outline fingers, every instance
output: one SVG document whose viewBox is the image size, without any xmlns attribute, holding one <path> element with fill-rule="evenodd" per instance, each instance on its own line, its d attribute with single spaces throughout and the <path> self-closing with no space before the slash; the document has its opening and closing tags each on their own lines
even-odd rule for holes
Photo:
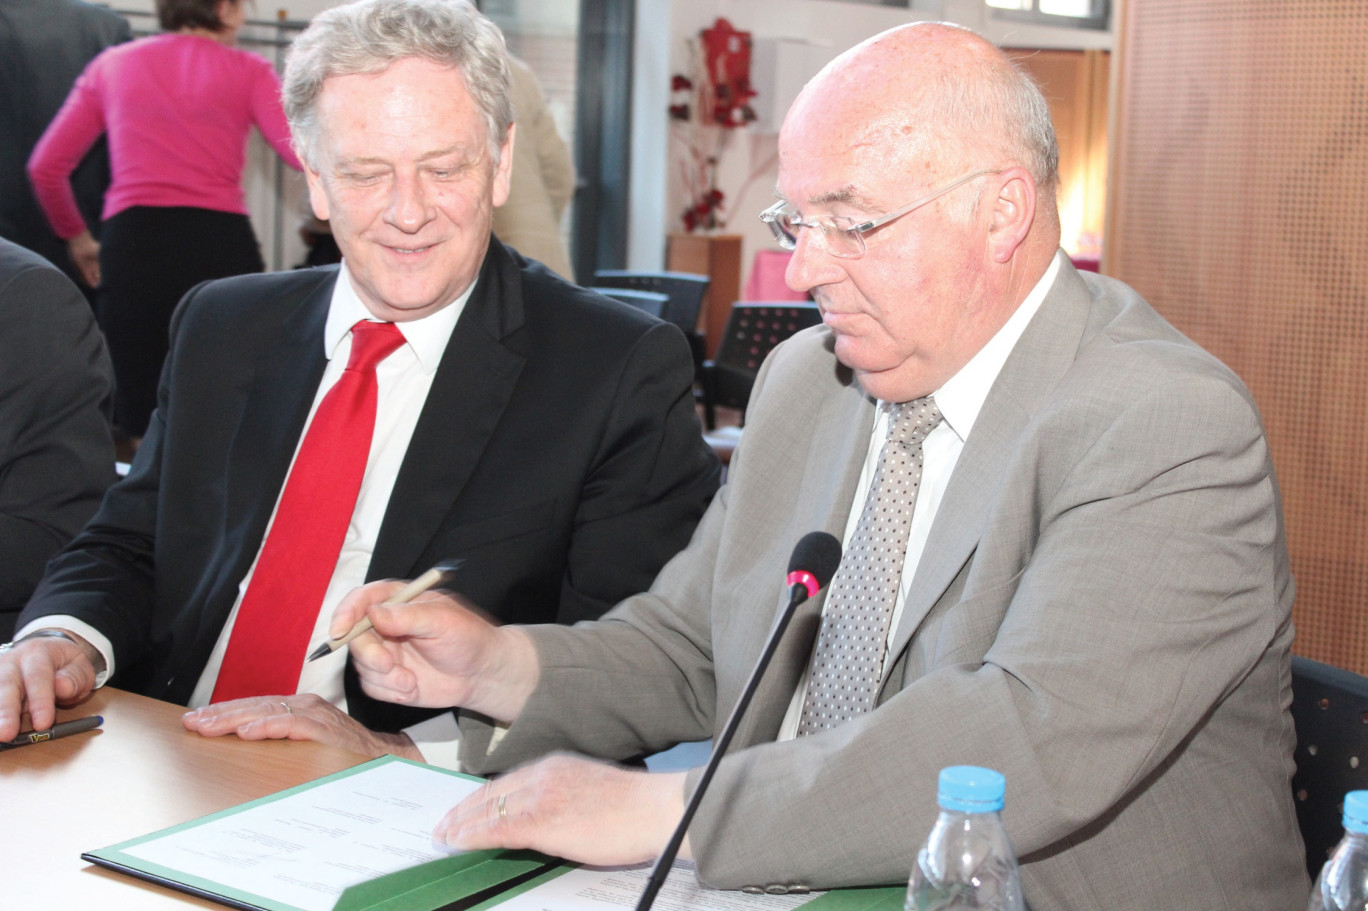
<svg viewBox="0 0 1368 911">
<path fill-rule="evenodd" d="M 79 268 L 83 278 L 91 288 L 98 288 L 101 283 L 101 276 L 98 258 L 91 260 L 84 260 L 78 263 Z"/>
<path fill-rule="evenodd" d="M 188 730 L 212 737 L 238 732 L 242 728 L 255 722 L 273 718 L 287 719 L 293 713 L 284 696 L 246 698 L 208 705 L 185 713 L 181 720 Z M 289 733 L 281 733 L 282 738 Z"/>
<path fill-rule="evenodd" d="M 0 740 L 8 740 L 18 735 L 23 711 L 27 708 L 34 730 L 47 730 L 56 721 L 56 705 L 70 705 L 87 698 L 93 689 L 96 677 L 94 668 L 80 646 L 61 639 L 43 638 L 24 641 L 0 655 Z"/>
<path fill-rule="evenodd" d="M 519 848 L 527 846 L 526 823 L 529 813 L 518 811 L 518 800 L 507 779 L 499 780 L 497 793 L 494 783 L 485 785 L 447 813 L 433 831 L 433 840 L 463 850 L 475 850 L 499 847 Z"/>
<path fill-rule="evenodd" d="M 465 850 L 499 847 L 528 848 L 579 862 L 608 865 L 638 863 L 659 855 L 683 812 L 684 773 L 652 774 L 568 755 L 553 755 L 515 770 L 483 787 L 446 814 L 433 830 L 434 840 Z"/>
<path fill-rule="evenodd" d="M 369 607 L 383 602 L 405 586 L 402 581 L 386 580 L 371 583 L 351 591 L 342 600 L 334 611 L 329 630 L 329 637 L 333 639 L 340 638 L 349 632 L 355 624 L 365 616 Z"/>
</svg>

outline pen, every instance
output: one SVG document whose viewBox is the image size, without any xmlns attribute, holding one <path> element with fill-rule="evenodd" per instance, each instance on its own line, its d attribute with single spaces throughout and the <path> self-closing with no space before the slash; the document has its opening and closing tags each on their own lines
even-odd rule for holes
<svg viewBox="0 0 1368 911">
<path fill-rule="evenodd" d="M 22 734 L 10 741 L 0 742 L 0 751 L 21 747 L 88 731 L 98 727 L 102 724 L 102 716 L 89 716 L 81 718 L 54 724 L 49 730 L 41 732 L 31 731 Z"/>
<path fill-rule="evenodd" d="M 382 602 L 387 605 L 404 603 L 409 601 L 443 581 L 457 569 L 463 561 L 460 558 L 439 563 L 418 577 L 394 595 Z M 306 663 L 329 655 L 372 628 L 372 623 L 368 615 L 359 620 L 343 637 L 326 641 L 316 648 L 306 659 Z"/>
</svg>

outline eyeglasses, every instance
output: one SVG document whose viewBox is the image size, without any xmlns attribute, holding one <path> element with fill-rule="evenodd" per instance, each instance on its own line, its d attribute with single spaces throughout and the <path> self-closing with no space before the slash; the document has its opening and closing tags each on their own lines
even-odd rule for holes
<svg viewBox="0 0 1368 911">
<path fill-rule="evenodd" d="M 768 225 L 776 241 L 785 249 L 792 250 L 797 246 L 797 228 L 816 229 L 815 239 L 826 252 L 839 258 L 857 258 L 866 252 L 864 235 L 932 202 L 970 181 L 986 175 L 1001 173 L 995 170 L 978 170 L 957 179 L 905 206 L 871 220 L 859 222 L 847 216 L 825 216 L 806 218 L 788 207 L 786 202 L 780 201 L 760 214 L 759 219 Z"/>
</svg>

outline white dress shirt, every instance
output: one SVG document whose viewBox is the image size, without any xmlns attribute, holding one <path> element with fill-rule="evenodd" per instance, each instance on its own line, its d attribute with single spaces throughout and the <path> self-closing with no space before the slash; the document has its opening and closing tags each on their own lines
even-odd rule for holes
<svg viewBox="0 0 1368 911">
<path fill-rule="evenodd" d="M 1057 277 L 1061 253 L 1057 253 L 1049 268 L 1010 318 L 971 360 L 932 395 L 944 419 L 923 441 L 923 470 L 912 517 L 900 585 L 889 626 L 889 636 L 896 630 L 933 522 L 967 437 L 1002 367 Z M 848 546 L 862 512 L 888 432 L 888 403 L 878 402 L 864 465 L 843 538 L 843 548 Z M 796 735 L 810 676 L 810 672 L 802 678 L 781 727 L 778 739 L 791 739 Z M 888 658 L 886 639 L 884 661 Z"/>
<path fill-rule="evenodd" d="M 436 372 L 454 327 L 473 289 L 473 285 L 450 305 L 424 318 L 397 324 L 406 341 L 376 367 L 378 394 L 375 430 L 358 498 L 334 572 L 319 610 L 308 650 L 328 638 L 328 628 L 335 607 L 346 593 L 363 583 L 394 484 Z M 328 363 L 314 397 L 304 434 L 324 396 L 339 379 L 349 360 L 352 326 L 362 320 L 375 320 L 355 291 L 344 262 L 334 289 L 322 339 Z M 451 768 L 458 766 L 459 729 L 449 712 L 405 730 L 429 763 Z M 343 676 L 347 652 L 344 648 L 327 657 L 303 665 L 297 693 L 314 693 L 346 712 Z M 192 709 L 209 703 L 244 594 L 255 569 L 256 560 L 240 583 L 234 606 L 188 703 Z M 48 616 L 26 626 L 19 636 L 32 629 L 55 627 L 71 630 L 88 640 L 102 653 L 107 666 L 95 684 L 100 687 L 115 670 L 115 657 L 108 639 L 88 624 L 69 616 Z"/>
</svg>

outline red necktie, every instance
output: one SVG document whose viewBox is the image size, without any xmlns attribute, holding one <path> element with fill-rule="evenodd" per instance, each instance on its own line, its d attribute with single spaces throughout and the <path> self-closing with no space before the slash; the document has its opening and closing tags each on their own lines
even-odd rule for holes
<svg viewBox="0 0 1368 911">
<path fill-rule="evenodd" d="M 378 394 L 375 366 L 405 341 L 395 324 L 363 321 L 354 325 L 348 366 L 317 408 L 290 472 L 273 521 L 239 610 L 212 697 L 213 703 L 257 695 L 294 694 L 323 599 L 334 572 L 358 496 L 373 436 Z"/>
</svg>

